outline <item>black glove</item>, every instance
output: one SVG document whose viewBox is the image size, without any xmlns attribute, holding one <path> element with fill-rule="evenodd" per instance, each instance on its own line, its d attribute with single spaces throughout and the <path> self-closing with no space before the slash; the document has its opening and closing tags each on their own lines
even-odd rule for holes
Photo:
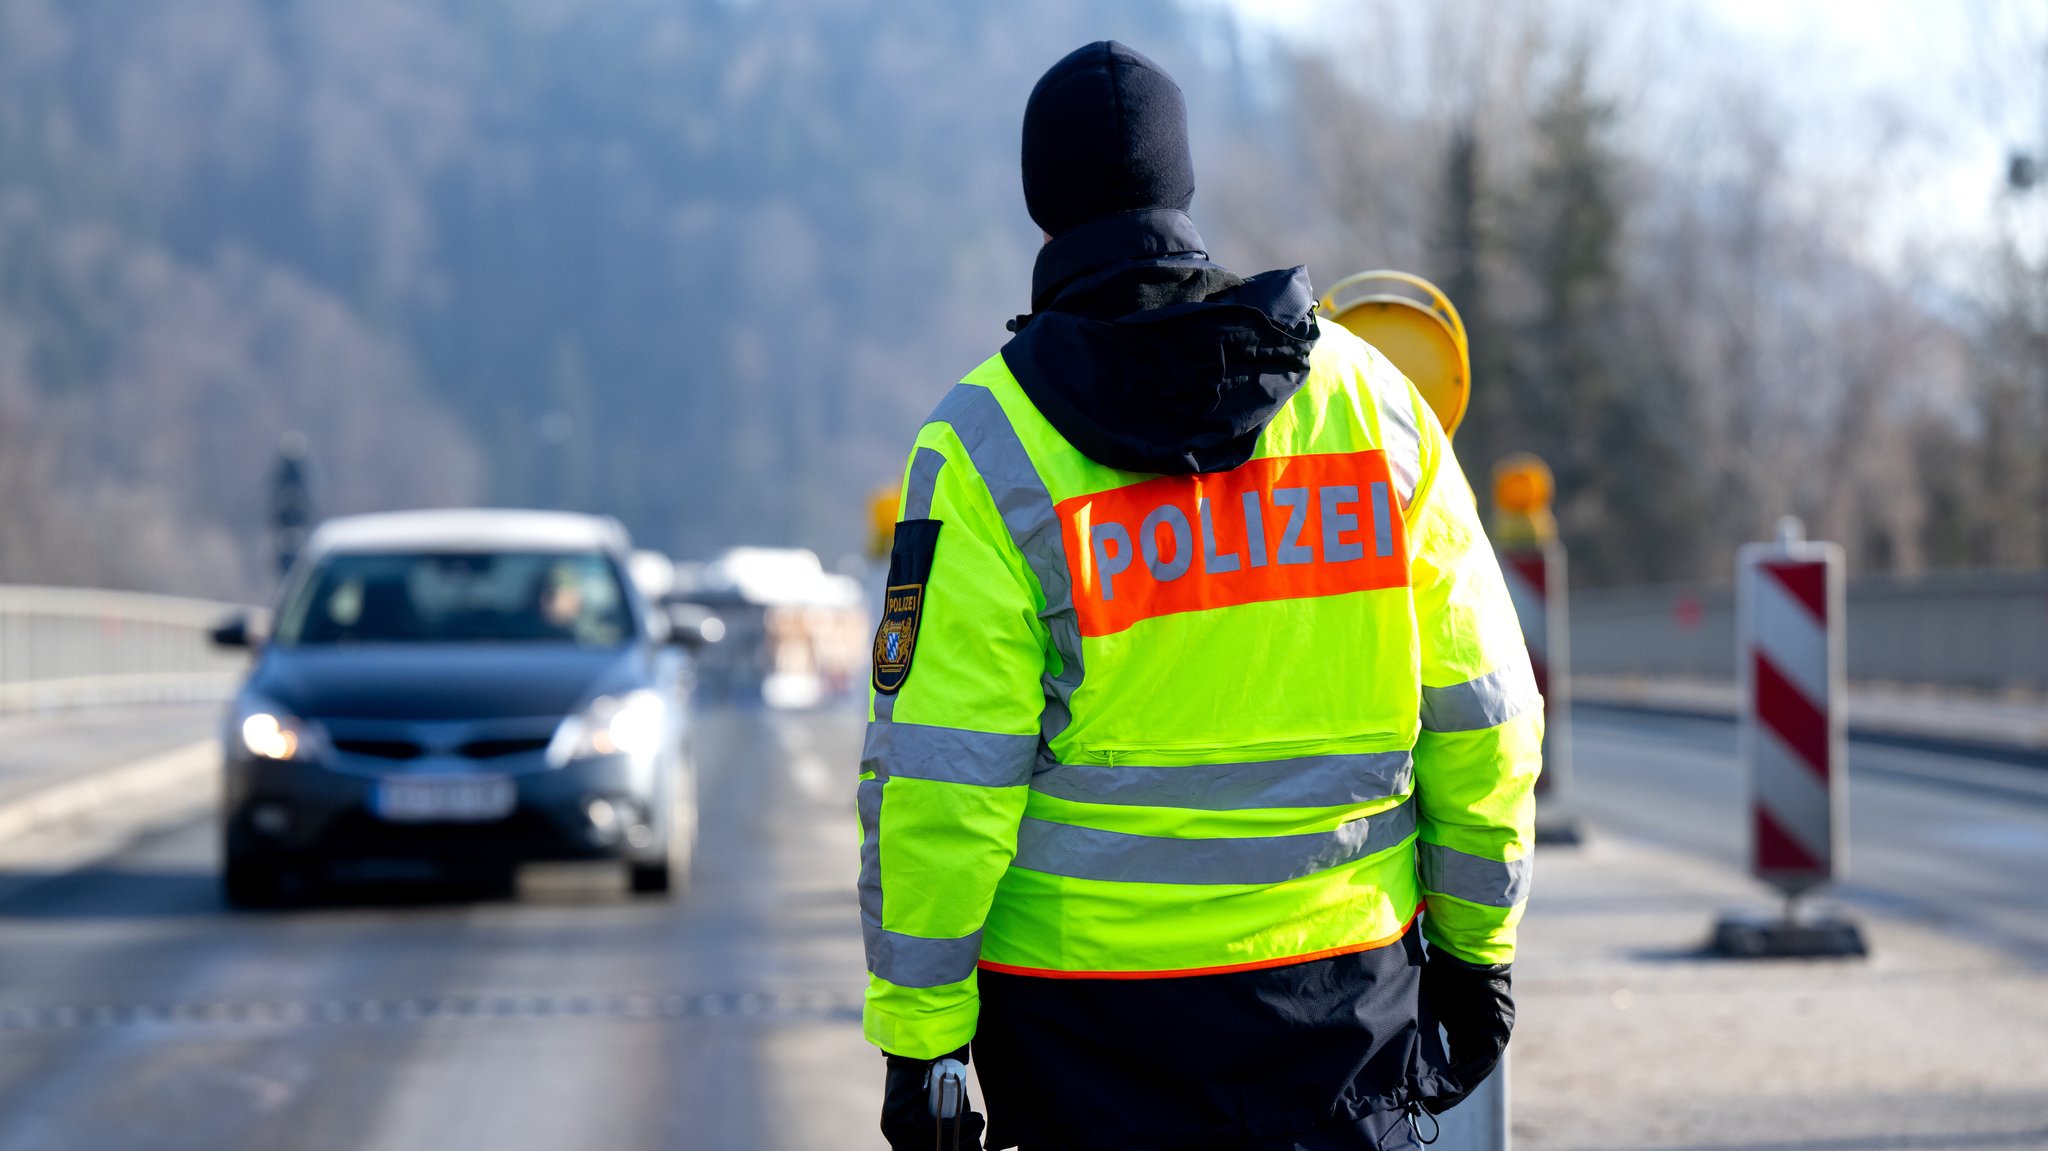
<svg viewBox="0 0 2048 1151">
<path fill-rule="evenodd" d="M 1514 1006 L 1510 991 L 1510 965 L 1477 965 L 1457 958 L 1440 948 L 1432 947 L 1422 969 L 1420 998 L 1425 1058 L 1417 1093 L 1419 1102 L 1432 1114 L 1440 1114 L 1463 1100 L 1481 1085 L 1498 1064 L 1508 1042 L 1514 1022 Z M 1445 1038 L 1439 1042 L 1436 1028 L 1441 1024 Z"/>
<path fill-rule="evenodd" d="M 931 1073 L 936 1060 L 925 1060 L 887 1054 L 887 1073 L 880 1126 L 893 1151 L 981 1151 L 984 1118 L 970 1109 L 962 1084 L 961 1110 L 957 1119 L 941 1121 L 932 1116 Z M 965 1046 L 947 1056 L 965 1064 L 969 1054 Z"/>
</svg>

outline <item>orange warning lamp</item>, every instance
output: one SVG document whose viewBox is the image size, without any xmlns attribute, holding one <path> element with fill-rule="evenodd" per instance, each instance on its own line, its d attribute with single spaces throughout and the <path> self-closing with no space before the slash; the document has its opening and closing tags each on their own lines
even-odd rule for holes
<svg viewBox="0 0 2048 1151">
<path fill-rule="evenodd" d="M 1524 452 L 1511 454 L 1497 463 L 1494 469 L 1494 500 L 1501 512 L 1526 515 L 1550 508 L 1554 494 L 1554 477 L 1547 465 L 1537 456 Z"/>
<path fill-rule="evenodd" d="M 870 531 L 868 542 L 868 551 L 871 558 L 878 560 L 887 559 L 891 551 L 898 506 L 900 501 L 900 489 L 896 484 L 874 489 L 869 507 Z"/>
<path fill-rule="evenodd" d="M 1493 497 L 1497 512 L 1495 545 L 1503 547 L 1538 545 L 1554 540 L 1558 532 L 1551 510 L 1555 486 L 1553 473 L 1540 458 L 1530 453 L 1520 452 L 1502 458 L 1493 468 Z"/>
<path fill-rule="evenodd" d="M 1445 295 L 1427 280 L 1409 273 L 1379 269 L 1342 278 L 1320 301 L 1321 313 L 1373 345 L 1409 379 L 1436 414 L 1447 436 L 1453 433 L 1465 415 L 1470 393 L 1470 363 L 1467 336 L 1459 314 Z"/>
</svg>

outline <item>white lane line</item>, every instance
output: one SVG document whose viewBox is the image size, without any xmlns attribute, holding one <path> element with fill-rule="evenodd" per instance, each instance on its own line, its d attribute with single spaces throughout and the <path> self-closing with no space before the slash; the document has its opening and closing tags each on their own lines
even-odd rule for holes
<svg viewBox="0 0 2048 1151">
<path fill-rule="evenodd" d="M 149 758 L 61 783 L 0 803 L 0 843 L 84 817 L 103 814 L 110 806 L 163 794 L 170 800 L 188 798 L 207 785 L 219 762 L 219 744 L 213 739 L 204 739 Z"/>
<path fill-rule="evenodd" d="M 651 1021 L 724 1017 L 759 1017 L 767 1021 L 798 1019 L 850 1024 L 859 1021 L 863 995 L 858 989 L 805 987 L 778 990 L 677 993 L 439 994 L 409 998 L 122 1003 L 0 1004 L 0 1032 L 207 1025 L 302 1026 L 357 1023 L 396 1024 L 440 1021 L 613 1020 Z"/>
</svg>

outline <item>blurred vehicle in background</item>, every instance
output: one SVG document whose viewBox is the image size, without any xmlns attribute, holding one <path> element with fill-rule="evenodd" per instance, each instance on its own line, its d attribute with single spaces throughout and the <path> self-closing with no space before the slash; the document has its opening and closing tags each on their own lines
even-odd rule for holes
<svg viewBox="0 0 2048 1151">
<path fill-rule="evenodd" d="M 659 605 L 671 595 L 676 581 L 676 567 L 670 557 L 653 550 L 641 549 L 631 552 L 626 567 L 627 575 L 645 602 Z"/>
<path fill-rule="evenodd" d="M 667 602 L 705 607 L 724 622 L 725 640 L 702 663 L 702 690 L 728 703 L 798 709 L 850 699 L 865 692 L 873 625 L 860 582 L 850 577 L 825 571 L 816 553 L 803 549 L 741 547 L 729 549 L 707 563 L 674 566 Z"/>
<path fill-rule="evenodd" d="M 216 630 L 218 644 L 256 647 L 256 662 L 227 714 L 223 884 L 230 903 L 262 904 L 309 890 L 325 879 L 453 878 L 509 887 L 518 865 L 527 861 L 617 859 L 626 865 L 634 892 L 662 893 L 687 872 L 696 835 L 696 782 L 688 752 L 690 668 L 685 650 L 717 639 L 718 621 L 701 610 L 671 612 L 650 605 L 628 574 L 631 553 L 625 530 L 612 519 L 552 512 L 466 510 L 391 513 L 332 519 L 316 531 L 284 583 L 271 635 L 259 638 L 246 618 Z"/>
</svg>

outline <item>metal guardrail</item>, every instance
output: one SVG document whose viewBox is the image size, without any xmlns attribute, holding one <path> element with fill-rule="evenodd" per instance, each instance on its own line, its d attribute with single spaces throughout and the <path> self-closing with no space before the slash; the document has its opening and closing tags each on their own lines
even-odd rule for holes
<svg viewBox="0 0 2048 1151">
<path fill-rule="evenodd" d="M 1981 691 L 2048 691 L 2048 572 L 1956 572 L 1914 578 L 1866 577 L 1848 581 L 1847 675 L 1854 681 L 1925 685 Z M 1570 635 L 1575 673 L 1731 680 L 1735 672 L 1735 625 L 1732 588 L 1673 584 L 1665 587 L 1601 589 L 1574 593 Z"/>
<path fill-rule="evenodd" d="M 56 587 L 0 586 L 0 713 L 102 703 L 219 699 L 229 695 L 246 666 L 245 655 L 212 647 L 207 633 L 229 616 L 249 609 L 226 603 L 138 593 Z"/>
</svg>

